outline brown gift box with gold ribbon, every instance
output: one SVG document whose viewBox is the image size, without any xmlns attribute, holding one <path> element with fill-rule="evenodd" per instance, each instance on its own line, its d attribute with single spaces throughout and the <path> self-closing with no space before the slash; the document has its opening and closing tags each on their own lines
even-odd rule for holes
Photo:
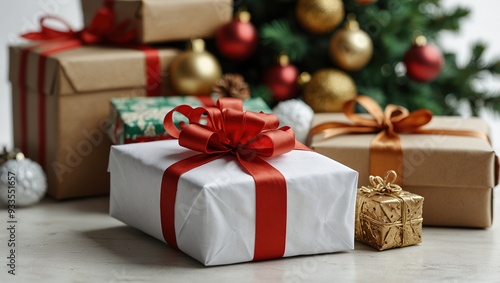
<svg viewBox="0 0 500 283">
<path fill-rule="evenodd" d="M 398 185 L 390 183 L 397 178 L 395 171 L 391 170 L 386 175 L 384 179 L 378 176 L 369 176 L 370 185 L 359 188 L 357 192 L 356 207 L 355 239 L 371 246 L 381 251 L 388 249 L 408 246 L 417 244 L 422 242 L 422 214 L 424 197 L 405 191 Z"/>
<path fill-rule="evenodd" d="M 372 100 L 365 96 L 360 96 L 345 104 L 344 113 L 317 113 L 313 119 L 309 145 L 316 151 L 354 169 L 359 172 L 359 186 L 368 186 L 369 175 L 381 176 L 393 168 L 398 174 L 398 183 L 407 190 L 425 197 L 426 203 L 424 210 L 424 225 L 486 228 L 491 226 L 493 214 L 492 204 L 493 188 L 497 182 L 495 166 L 496 157 L 486 134 L 489 130 L 486 122 L 478 118 L 434 117 L 428 110 L 421 110 L 410 113 L 402 107 L 389 104 L 384 111 Z M 354 114 L 354 106 L 356 101 L 368 110 L 369 114 Z"/>
<path fill-rule="evenodd" d="M 209 38 L 214 36 L 218 28 L 232 20 L 233 7 L 232 0 L 191 0 L 187 1 L 179 0 L 174 1 L 170 0 L 165 1 L 159 0 L 81 0 L 84 17 L 84 21 L 86 25 L 90 24 L 95 14 L 104 4 L 108 5 L 112 5 L 118 21 L 126 21 L 131 23 L 132 28 L 137 31 L 137 40 L 141 43 L 157 43 L 184 40 L 188 40 L 194 38 Z"/>
</svg>

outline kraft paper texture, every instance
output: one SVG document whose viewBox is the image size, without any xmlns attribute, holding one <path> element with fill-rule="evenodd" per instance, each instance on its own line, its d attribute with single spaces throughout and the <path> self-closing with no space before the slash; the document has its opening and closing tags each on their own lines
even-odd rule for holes
<svg viewBox="0 0 500 283">
<path fill-rule="evenodd" d="M 116 0 L 114 4 L 114 10 L 117 16 L 117 22 L 129 20 L 138 33 L 138 41 L 141 43 L 154 43 L 187 40 L 194 38 L 209 38 L 214 36 L 217 29 L 226 23 L 232 20 L 233 6 L 232 0 L 198 0 L 176 1 L 150 0 Z M 103 4 L 103 0 L 81 0 L 84 17 L 84 24 L 89 24 L 97 11 Z"/>
<path fill-rule="evenodd" d="M 109 126 L 108 116 L 110 99 L 116 97 L 133 97 L 146 95 L 145 84 L 146 84 L 144 56 L 141 51 L 107 47 L 82 47 L 78 49 L 66 51 L 52 55 L 47 59 L 44 96 L 46 103 L 46 164 L 42 164 L 48 178 L 48 194 L 57 199 L 62 199 L 105 194 L 109 194 L 109 175 L 106 170 L 108 160 L 110 144 L 107 134 Z M 37 89 L 38 50 L 28 53 L 27 84 L 27 131 L 28 151 L 24 154 L 38 162 L 38 111 L 39 99 Z M 21 134 L 19 88 L 18 82 L 20 47 L 10 47 L 10 78 L 12 86 L 14 145 L 19 147 Z M 178 51 L 171 49 L 160 50 L 162 68 L 167 68 L 170 61 Z M 168 93 L 168 86 L 164 86 L 163 92 Z"/>
<path fill-rule="evenodd" d="M 249 261 L 253 259 L 255 232 L 255 184 L 252 177 L 242 171 L 232 156 L 225 156 L 181 175 L 178 188 L 175 209 L 175 225 L 178 247 L 185 253 L 206 265 L 218 265 Z M 266 160 L 286 177 L 287 191 L 287 224 L 285 257 L 299 255 L 337 252 L 354 249 L 354 221 L 357 181 L 356 172 L 332 160 L 313 152 L 295 150 L 286 154 Z M 110 212 L 113 217 L 158 239 L 163 241 L 160 216 L 160 188 L 164 170 L 173 163 L 199 153 L 178 146 L 178 140 L 168 140 L 112 146 L 109 167 L 111 178 Z"/>
<path fill-rule="evenodd" d="M 489 143 L 481 138 L 438 135 L 432 135 L 400 134 L 403 151 L 403 189 L 424 196 L 426 202 L 424 209 L 424 225 L 475 227 L 490 227 L 492 220 L 492 209 L 491 205 L 495 174 L 495 154 Z M 375 134 L 342 135 L 324 141 L 320 135 L 314 136 L 311 147 L 316 151 L 358 171 L 360 186 L 368 185 L 369 169 L 369 146 Z M 441 117 L 434 117 L 426 128 L 471 130 L 485 132 L 489 131 L 487 123 L 479 118 Z M 313 121 L 313 126 L 327 121 L 350 122 L 343 114 L 331 113 L 315 114 Z M 442 196 L 453 196 L 448 199 Z"/>
<path fill-rule="evenodd" d="M 78 48 L 57 53 L 49 56 L 46 63 L 44 93 L 48 95 L 69 95 L 82 93 L 121 89 L 130 92 L 139 92 L 146 87 L 146 72 L 145 55 L 142 51 L 133 49 L 107 46 L 84 46 Z M 166 95 L 171 93 L 168 78 L 168 67 L 173 59 L 181 51 L 171 48 L 160 48 L 159 52 L 161 72 L 162 94 Z M 38 55 L 43 49 L 36 49 L 28 54 L 27 84 L 28 89 L 37 90 Z M 23 46 L 10 46 L 10 66 L 9 79 L 15 86 L 18 81 L 20 54 Z"/>
</svg>

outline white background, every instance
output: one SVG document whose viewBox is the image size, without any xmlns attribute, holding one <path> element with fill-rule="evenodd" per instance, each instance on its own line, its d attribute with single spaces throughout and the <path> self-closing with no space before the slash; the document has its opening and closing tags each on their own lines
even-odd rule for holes
<svg viewBox="0 0 500 283">
<path fill-rule="evenodd" d="M 2 0 L 0 4 L 0 146 L 12 147 L 11 104 L 11 97 L 8 79 L 8 58 L 7 45 L 21 42 L 16 35 L 26 31 L 38 30 L 39 26 L 38 21 L 41 15 L 48 14 L 58 15 L 67 20 L 74 29 L 82 28 L 82 19 L 79 1 L 75 0 Z M 500 0 L 480 0 L 476 1 L 458 0 L 441 0 L 446 7 L 452 7 L 458 4 L 472 8 L 472 15 L 462 23 L 461 31 L 457 34 L 444 34 L 441 39 L 441 43 L 446 50 L 455 51 L 458 55 L 459 63 L 464 64 L 470 56 L 470 47 L 473 42 L 480 40 L 488 43 L 487 59 L 500 57 L 500 37 L 497 32 L 500 27 L 500 19 L 498 14 L 500 10 Z M 495 149 L 500 153 L 500 117 L 495 117 L 490 113 L 481 113 L 489 121 L 493 131 L 492 137 Z M 500 77 L 490 78 L 484 79 L 478 83 L 478 87 L 486 88 L 500 93 Z"/>
</svg>

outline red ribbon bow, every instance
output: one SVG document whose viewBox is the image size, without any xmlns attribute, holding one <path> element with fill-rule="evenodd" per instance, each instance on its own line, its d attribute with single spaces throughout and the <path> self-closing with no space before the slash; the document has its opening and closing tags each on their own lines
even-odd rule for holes
<svg viewBox="0 0 500 283">
<path fill-rule="evenodd" d="M 173 247 L 178 249 L 175 232 L 174 211 L 177 186 L 180 175 L 192 169 L 228 154 L 235 154 L 237 160 L 247 173 L 251 175 L 255 181 L 256 199 L 256 223 L 254 260 L 282 257 L 285 251 L 287 199 L 286 182 L 283 175 L 262 158 L 278 156 L 294 149 L 308 149 L 303 145 L 296 142 L 291 127 L 284 127 L 278 128 L 279 122 L 275 115 L 242 111 L 242 100 L 233 98 L 221 98 L 217 103 L 217 107 L 200 107 L 194 109 L 187 105 L 180 105 L 166 115 L 164 122 L 165 130 L 174 138 L 178 138 L 181 146 L 203 153 L 175 163 L 165 170 L 162 181 L 160 205 L 163 235 L 167 243 Z M 180 131 L 174 124 L 172 118 L 175 112 L 179 112 L 188 118 L 190 124 L 184 125 Z"/>
<path fill-rule="evenodd" d="M 222 98 L 217 103 L 217 107 L 200 107 L 194 109 L 187 105 L 182 105 L 169 112 L 165 117 L 164 124 L 167 133 L 173 137 L 179 139 L 179 144 L 184 147 L 207 154 L 218 154 L 235 153 L 243 167 L 257 157 L 274 157 L 295 149 L 295 141 L 293 130 L 287 126 L 279 128 L 279 121 L 277 117 L 271 114 L 248 112 L 242 112 L 242 104 L 240 99 Z M 188 118 L 189 122 L 181 131 L 176 127 L 172 119 L 175 112 L 179 112 Z M 206 125 L 202 125 L 202 121 L 207 121 Z"/>
<path fill-rule="evenodd" d="M 114 11 L 108 4 L 99 9 L 90 24 L 80 31 L 73 31 L 68 23 L 64 20 L 55 16 L 45 16 L 40 19 L 41 30 L 36 32 L 31 32 L 20 35 L 24 38 L 37 41 L 44 40 L 77 40 L 84 44 L 110 43 L 115 44 L 124 44 L 133 42 L 137 33 L 135 29 L 130 29 L 131 21 L 127 20 L 120 22 L 115 25 L 115 20 L 116 16 Z M 48 27 L 45 22 L 50 19 L 59 22 L 65 26 L 67 30 L 63 31 Z"/>
</svg>

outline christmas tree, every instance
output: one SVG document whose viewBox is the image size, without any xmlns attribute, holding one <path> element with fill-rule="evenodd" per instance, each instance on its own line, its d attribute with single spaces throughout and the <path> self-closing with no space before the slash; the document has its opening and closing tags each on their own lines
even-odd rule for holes
<svg viewBox="0 0 500 283">
<path fill-rule="evenodd" d="M 235 2 L 235 13 L 243 7 L 252 15 L 251 21 L 258 34 L 258 45 L 248 58 L 229 56 L 225 54 L 220 42 L 209 42 L 209 48 L 221 62 L 224 72 L 242 74 L 251 86 L 253 96 L 265 97 L 273 105 L 278 100 L 263 78 L 281 53 L 288 55 L 291 64 L 297 68 L 298 72 L 307 72 L 314 76 L 318 70 L 334 68 L 345 72 L 355 81 L 357 93 L 371 96 L 383 106 L 389 103 L 401 105 L 411 110 L 426 108 L 438 115 L 448 115 L 457 114 L 458 105 L 466 105 L 473 115 L 477 115 L 481 108 L 487 108 L 500 113 L 500 98 L 498 94 L 477 90 L 472 83 L 485 73 L 500 74 L 500 59 L 493 62 L 485 62 L 483 55 L 487 45 L 479 43 L 472 46 L 472 55 L 467 65 L 457 66 L 455 55 L 438 47 L 430 51 L 439 52 L 434 55 L 444 58 L 443 66 L 431 66 L 438 76 L 417 69 L 417 76 L 411 76 L 408 64 L 419 64 L 419 60 L 411 50 L 417 35 L 423 35 L 431 45 L 420 42 L 425 47 L 439 46 L 438 35 L 443 31 L 458 31 L 462 20 L 466 18 L 470 11 L 462 7 L 445 10 L 438 0 L 305 0 L 248 0 Z M 341 37 L 340 33 L 348 31 L 353 25 L 367 35 L 373 46 L 373 55 L 369 54 L 371 50 L 362 50 L 368 58 L 366 65 L 362 62 L 353 68 L 335 59 L 335 54 L 342 51 L 332 49 L 332 37 Z M 313 17 L 302 10 L 311 8 Z M 304 97 L 299 90 L 296 96 Z M 426 78 L 418 78 L 419 72 Z"/>
</svg>

